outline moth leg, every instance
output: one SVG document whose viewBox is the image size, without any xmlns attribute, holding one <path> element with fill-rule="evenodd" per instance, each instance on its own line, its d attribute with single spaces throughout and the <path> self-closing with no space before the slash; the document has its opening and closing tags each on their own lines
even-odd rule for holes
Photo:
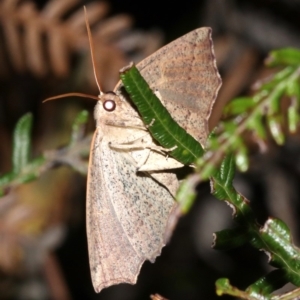
<svg viewBox="0 0 300 300">
<path fill-rule="evenodd" d="M 175 159 L 171 157 L 166 157 L 165 154 L 161 154 L 156 152 L 150 152 L 148 158 L 142 166 L 141 164 L 137 171 L 142 171 L 151 172 L 168 170 L 180 168 L 184 166 L 184 165 Z"/>
<path fill-rule="evenodd" d="M 138 170 L 145 164 L 149 157 L 151 150 L 149 149 L 135 150 L 131 149 L 131 156 L 133 157 L 136 162 L 136 169 Z"/>
<path fill-rule="evenodd" d="M 135 140 L 131 141 L 127 143 L 109 143 L 109 146 L 112 148 L 122 150 L 126 150 L 126 149 L 134 151 L 134 149 L 149 149 L 160 153 L 164 155 L 167 152 L 173 151 L 176 147 L 176 146 L 169 149 L 165 148 L 155 144 L 147 139 L 147 135 L 145 139 L 145 137 L 141 137 Z"/>
<path fill-rule="evenodd" d="M 117 144 L 119 143 L 110 143 L 110 147 L 119 150 L 128 150 L 128 152 L 131 152 L 131 156 L 133 157 L 137 164 L 136 166 L 137 170 L 142 166 L 145 164 L 149 157 L 151 150 L 149 149 L 149 145 L 154 146 L 152 145 L 157 146 L 152 143 L 149 143 L 153 140 L 152 139 L 148 134 L 141 137 L 131 141 L 127 143 Z M 160 148 L 156 147 L 156 151 L 160 152 L 164 155 Z"/>
<path fill-rule="evenodd" d="M 139 167 L 138 172 L 146 172 L 157 181 L 166 187 L 173 196 L 175 198 L 179 186 L 179 182 L 175 171 L 173 170 L 183 167 L 183 164 L 174 159 L 170 157 L 166 157 L 166 156 L 159 153 L 150 151 L 147 161 Z"/>
<path fill-rule="evenodd" d="M 147 128 L 144 126 L 139 125 L 141 124 L 136 124 L 136 125 L 131 123 L 123 122 L 123 123 L 115 127 L 119 127 L 127 129 L 129 128 L 131 129 L 135 129 L 143 131 L 147 131 Z"/>
<path fill-rule="evenodd" d="M 165 172 L 149 172 L 150 176 L 152 177 L 158 182 L 166 187 L 174 198 L 175 198 L 177 190 L 179 186 L 179 182 L 177 177 L 175 173 Z"/>
<path fill-rule="evenodd" d="M 167 153 L 172 151 L 176 149 L 177 147 L 178 146 L 174 146 L 171 148 L 165 148 L 161 146 L 157 145 L 152 142 L 149 142 L 145 141 L 143 137 L 142 137 L 128 143 L 120 143 L 122 144 L 116 143 L 109 143 L 109 146 L 112 148 L 121 150 L 126 149 L 132 150 L 137 149 L 149 149 L 160 153 L 164 155 Z"/>
<path fill-rule="evenodd" d="M 176 174 L 172 172 L 164 172 L 167 170 L 178 168 L 183 166 L 180 162 L 170 157 L 166 156 L 165 152 L 160 150 L 165 149 L 154 144 L 151 136 L 148 134 L 143 136 L 128 143 L 121 144 L 111 143 L 109 147 L 121 150 L 128 150 L 136 163 L 136 168 L 137 172 L 146 172 L 158 182 L 167 188 L 174 198 L 178 187 L 179 183 Z M 151 150 L 156 149 L 153 151 Z"/>
<path fill-rule="evenodd" d="M 118 143 L 109 143 L 110 148 L 113 148 L 119 150 L 126 150 L 130 151 L 132 156 L 137 163 L 137 171 L 145 171 L 147 172 L 154 171 L 168 170 L 182 167 L 184 165 L 171 157 L 167 156 L 166 153 L 170 152 L 176 148 L 176 146 L 169 149 L 159 146 L 153 143 L 152 139 L 148 134 L 139 138 L 129 142 L 120 144 Z"/>
<path fill-rule="evenodd" d="M 141 149 L 145 150 L 147 149 L 161 153 L 162 155 L 166 155 L 166 151 L 167 152 L 173 151 L 176 147 L 176 146 L 169 149 L 153 144 L 136 143 L 132 144 L 120 144 L 110 143 L 110 147 L 116 149 L 122 150 L 126 150 L 126 149 L 134 151 L 134 149 Z"/>
</svg>

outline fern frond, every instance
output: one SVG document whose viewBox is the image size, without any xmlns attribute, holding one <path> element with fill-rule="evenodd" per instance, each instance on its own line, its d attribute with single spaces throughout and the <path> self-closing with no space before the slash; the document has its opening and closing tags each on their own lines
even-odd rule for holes
<svg viewBox="0 0 300 300">
<path fill-rule="evenodd" d="M 58 77 L 65 77 L 69 74 L 71 57 L 75 54 L 88 53 L 89 47 L 88 43 L 82 6 L 78 0 L 51 0 L 39 11 L 32 1 L 18 3 L 18 1 L 5 0 L 0 2 L 0 23 L 3 29 L 4 47 L 0 49 L 0 55 L 6 52 L 13 67 L 17 72 L 23 72 L 28 70 L 38 77 L 43 77 L 49 74 L 53 74 Z M 117 70 L 126 63 L 124 52 L 118 45 L 118 40 L 131 28 L 132 22 L 131 18 L 127 15 L 120 14 L 106 19 L 109 8 L 107 3 L 100 1 L 95 1 L 86 5 L 87 9 L 89 22 L 93 30 L 94 40 L 98 54 L 96 59 L 100 72 L 101 79 L 106 80 L 107 76 L 106 69 L 112 69 L 115 74 L 114 79 L 114 83 L 116 83 Z M 5 58 L 1 57 L 0 60 L 6 62 Z M 95 24 L 101 21 L 101 24 Z"/>
</svg>

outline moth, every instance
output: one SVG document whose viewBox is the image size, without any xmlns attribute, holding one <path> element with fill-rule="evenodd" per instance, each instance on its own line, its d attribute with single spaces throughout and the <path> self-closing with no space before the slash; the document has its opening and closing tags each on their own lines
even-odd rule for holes
<svg viewBox="0 0 300 300">
<path fill-rule="evenodd" d="M 92 281 L 96 292 L 100 292 L 104 288 L 121 283 L 135 284 L 144 260 L 154 261 L 169 238 L 169 228 L 172 224 L 174 214 L 177 206 L 174 197 L 178 184 L 176 174 L 168 170 L 181 167 L 182 163 L 168 156 L 163 148 L 156 144 L 136 109 L 126 96 L 121 81 L 117 84 L 113 92 L 103 93 L 98 82 L 97 70 L 94 63 L 94 53 L 90 30 L 87 25 L 95 77 L 100 91 L 94 113 L 96 128 L 91 146 L 87 184 L 87 200 L 86 204 L 88 249 Z M 208 134 L 207 120 L 221 84 L 221 80 L 217 70 L 212 43 L 210 28 L 199 28 L 165 46 L 138 64 L 137 67 L 152 89 L 158 94 L 161 101 L 175 120 L 191 135 L 203 145 Z M 79 93 L 71 93 L 66 96 L 87 96 Z M 52 97 L 59 98 L 67 95 Z"/>
</svg>

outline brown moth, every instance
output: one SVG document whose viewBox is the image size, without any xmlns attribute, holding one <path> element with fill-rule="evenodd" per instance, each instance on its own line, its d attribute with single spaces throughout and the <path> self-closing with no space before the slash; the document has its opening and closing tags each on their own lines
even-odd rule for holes
<svg viewBox="0 0 300 300">
<path fill-rule="evenodd" d="M 122 94 L 120 88 L 115 89 L 115 93 L 102 93 L 97 78 L 97 71 L 94 66 L 95 77 L 100 91 L 99 100 L 95 108 L 94 116 L 96 121 L 96 129 L 91 146 L 87 185 L 87 200 L 86 204 L 87 216 L 87 230 L 89 257 L 92 281 L 96 292 L 100 292 L 103 288 L 120 283 L 135 283 L 141 267 L 145 260 L 155 261 L 169 237 L 168 229 L 172 224 L 173 220 L 172 215 L 177 205 L 174 200 L 174 195 L 178 186 L 178 181 L 175 174 L 157 170 L 164 170 L 168 161 L 174 167 L 181 167 L 180 163 L 171 158 L 166 160 L 165 155 L 152 150 L 160 150 L 155 144 L 137 112 Z M 155 169 L 150 173 L 136 171 L 147 162 Z M 94 67 L 93 48 L 90 30 L 88 24 L 87 25 L 91 48 L 91 54 Z M 159 167 L 156 162 L 164 162 Z"/>
<path fill-rule="evenodd" d="M 174 172 L 165 172 L 183 165 L 167 155 L 153 140 L 138 113 L 123 93 L 121 82 L 116 85 L 113 93 L 106 94 L 101 91 L 94 62 L 91 34 L 87 23 L 95 77 L 100 91 L 94 113 L 96 128 L 91 146 L 87 185 L 87 232 L 89 257 L 92 281 L 96 292 L 100 292 L 103 288 L 120 283 L 135 284 L 144 260 L 154 261 L 167 241 L 170 233 L 169 229 L 177 206 L 173 198 L 179 183 Z M 221 84 L 221 80 L 216 65 L 211 36 L 211 28 L 199 28 L 170 43 L 139 63 L 137 67 L 150 86 L 158 95 L 175 120 L 190 134 L 203 145 L 208 135 L 207 121 Z M 52 98 L 75 95 L 86 96 L 77 92 Z"/>
<path fill-rule="evenodd" d="M 135 284 L 142 264 L 146 260 L 154 261 L 167 241 L 169 234 L 167 229 L 172 221 L 172 215 L 176 207 L 173 197 L 178 185 L 178 181 L 174 173 L 167 173 L 162 171 L 181 167 L 180 163 L 160 152 L 136 111 L 123 95 L 121 82 L 114 89 L 115 95 L 100 93 L 99 100 L 95 108 L 96 130 L 91 148 L 87 192 L 87 231 L 91 274 L 95 290 L 99 293 L 102 288 L 124 282 Z M 152 89 L 159 94 L 161 100 L 176 121 L 204 146 L 208 131 L 207 121 L 221 83 L 214 56 L 210 28 L 199 28 L 165 46 L 137 65 L 137 67 Z M 146 173 L 137 172 L 137 168 L 146 172 Z"/>
<path fill-rule="evenodd" d="M 178 124 L 204 146 L 208 133 L 208 119 L 222 82 L 216 64 L 211 33 L 212 35 L 212 28 L 204 27 L 195 30 L 183 36 L 163 47 L 136 65 L 138 69 L 153 91 L 158 93 L 160 100 L 167 109 Z M 119 91 L 121 84 L 120 81 L 114 90 Z"/>
</svg>

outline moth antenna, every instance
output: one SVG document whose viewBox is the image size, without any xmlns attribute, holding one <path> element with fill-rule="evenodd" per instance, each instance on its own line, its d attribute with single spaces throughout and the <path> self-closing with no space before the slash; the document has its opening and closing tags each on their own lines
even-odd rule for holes
<svg viewBox="0 0 300 300">
<path fill-rule="evenodd" d="M 87 94 L 74 92 L 75 93 L 68 93 L 55 96 L 47 98 L 43 101 L 43 103 L 49 101 L 56 100 L 62 98 L 75 96 L 80 97 L 88 98 L 93 99 L 98 101 L 100 99 L 96 96 L 95 96 Z"/>
<path fill-rule="evenodd" d="M 94 53 L 94 48 L 92 36 L 90 28 L 88 21 L 87 13 L 86 8 L 84 5 L 85 19 L 88 36 L 90 48 L 92 63 L 94 75 L 96 82 L 101 96 L 103 93 L 100 86 L 98 78 L 97 69 L 96 69 Z"/>
</svg>

